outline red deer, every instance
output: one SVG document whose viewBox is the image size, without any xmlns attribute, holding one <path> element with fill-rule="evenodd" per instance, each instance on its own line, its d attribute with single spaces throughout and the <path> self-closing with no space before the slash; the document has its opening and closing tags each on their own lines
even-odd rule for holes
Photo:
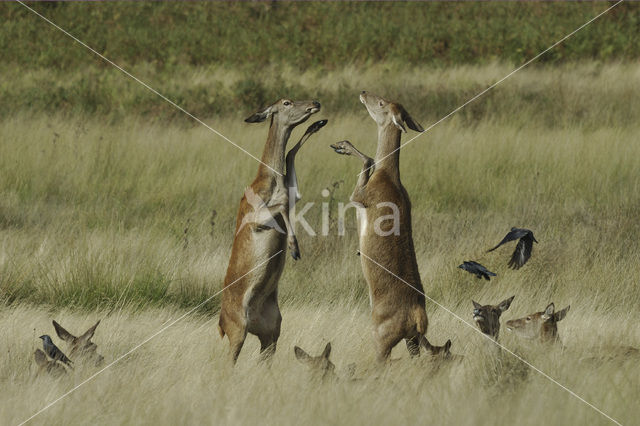
<svg viewBox="0 0 640 426">
<path fill-rule="evenodd" d="M 337 153 L 356 157 L 363 162 L 363 169 L 350 199 L 356 205 L 360 230 L 359 245 L 364 276 L 368 284 L 377 356 L 379 361 L 387 360 L 393 347 L 404 338 L 411 356 L 419 355 L 420 339 L 426 334 L 428 323 L 425 307 L 425 301 L 412 238 L 411 207 L 409 196 L 400 179 L 399 150 L 402 132 L 406 132 L 405 123 L 410 129 L 420 132 L 425 131 L 409 114 L 403 106 L 367 92 L 361 92 L 360 100 L 378 126 L 378 140 L 375 161 L 358 150 L 347 140 L 331 145 Z"/>
<path fill-rule="evenodd" d="M 54 320 L 53 324 L 57 334 L 62 340 L 66 342 L 67 346 L 70 350 L 69 357 L 75 360 L 78 358 L 93 362 L 94 366 L 100 366 L 104 360 L 103 356 L 97 353 L 97 345 L 91 341 L 97 327 L 100 323 L 100 320 L 78 337 L 75 336 L 62 327 L 61 325 Z"/>
<path fill-rule="evenodd" d="M 496 305 L 482 305 L 472 300 L 474 306 L 473 315 L 474 320 L 483 334 L 490 336 L 493 340 L 497 341 L 499 336 L 500 326 L 500 317 L 502 313 L 508 309 L 515 296 L 513 296 Z"/>
<path fill-rule="evenodd" d="M 257 175 L 241 199 L 237 217 L 235 237 L 223 287 L 219 324 L 219 332 L 222 337 L 228 335 L 233 363 L 237 360 L 248 332 L 259 337 L 261 345 L 261 356 L 268 359 L 275 351 L 281 325 L 281 316 L 278 304 L 278 282 L 284 267 L 287 246 L 294 260 L 300 258 L 298 243 L 289 219 L 290 193 L 297 194 L 297 181 L 294 168 L 294 157 L 304 138 L 292 150 L 286 161 L 290 168 L 284 176 L 286 146 L 293 129 L 321 109 L 318 101 L 294 101 L 282 99 L 272 105 L 257 112 L 244 121 L 251 123 L 262 122 L 271 117 L 270 128 Z"/>
<path fill-rule="evenodd" d="M 550 342 L 552 343 L 559 342 L 557 323 L 565 317 L 570 308 L 570 305 L 556 313 L 554 303 L 550 303 L 543 312 L 536 312 L 519 319 L 506 321 L 507 330 L 515 332 L 518 336 L 530 339 L 535 339 L 546 343 Z"/>
</svg>

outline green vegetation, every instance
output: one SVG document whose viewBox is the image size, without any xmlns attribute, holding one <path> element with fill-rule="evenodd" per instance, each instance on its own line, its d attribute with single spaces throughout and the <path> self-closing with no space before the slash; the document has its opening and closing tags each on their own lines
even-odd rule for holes
<svg viewBox="0 0 640 426">
<path fill-rule="evenodd" d="M 605 2 L 577 3 L 496 3 L 354 2 L 195 2 L 191 3 L 110 2 L 93 4 L 30 4 L 35 9 L 72 34 L 115 61 L 128 66 L 139 63 L 148 63 L 160 70 L 183 64 L 241 66 L 259 70 L 265 65 L 287 63 L 300 69 L 314 67 L 341 68 L 349 64 L 365 64 L 381 61 L 415 65 L 479 64 L 494 60 L 519 63 L 535 55 L 610 6 Z M 0 5 L 1 26 L 0 47 L 5 61 L 27 67 L 49 67 L 69 70 L 87 64 L 87 53 L 71 43 L 70 39 L 18 4 Z M 640 53 L 640 6 L 631 2 L 618 6 L 600 21 L 549 53 L 541 60 L 551 62 L 591 59 L 605 60 L 637 58 Z"/>
<path fill-rule="evenodd" d="M 402 344 L 393 351 L 397 361 L 384 369 L 374 362 L 367 291 L 358 255 L 355 215 L 349 210 L 344 237 L 337 234 L 337 204 L 348 200 L 360 168 L 358 161 L 335 154 L 327 145 L 346 138 L 367 154 L 375 153 L 376 128 L 356 96 L 363 88 L 397 100 L 426 128 L 612 3 L 461 3 L 153 2 L 31 3 L 33 7 L 258 157 L 267 135 L 267 124 L 246 124 L 242 120 L 255 109 L 282 97 L 319 99 L 328 124 L 303 147 L 296 161 L 303 201 L 316 203 L 304 217 L 319 234 L 322 227 L 322 203 L 329 203 L 332 219 L 329 235 L 310 236 L 297 226 L 302 260 L 288 259 L 278 289 L 284 324 L 272 366 L 258 363 L 259 341 L 249 336 L 235 370 L 228 367 L 228 340 L 220 340 L 216 325 L 220 291 L 233 240 L 238 203 L 258 167 L 255 161 L 15 3 L 0 4 L 0 336 L 5 355 L 0 363 L 0 424 L 17 424 L 95 374 L 96 368 L 82 364 L 60 381 L 36 374 L 32 353 L 55 318 L 71 331 L 80 331 L 102 318 L 94 340 L 107 362 L 114 361 L 193 308 L 206 303 L 50 408 L 34 422 L 61 424 L 314 424 L 426 423 L 441 424 L 609 424 L 607 419 L 508 354 L 496 355 L 471 325 L 471 299 L 491 304 L 516 295 L 502 322 L 542 309 L 550 302 L 572 308 L 559 327 L 564 349 L 552 349 L 516 339 L 503 329 L 500 342 L 623 424 L 632 424 L 639 418 L 638 360 L 613 356 L 620 344 L 640 347 L 638 278 L 640 274 L 640 123 L 640 5 L 628 1 L 401 150 L 401 176 L 412 202 L 413 234 L 426 295 L 452 312 L 427 302 L 429 340 L 437 346 L 452 338 L 454 353 L 466 356 L 462 364 L 439 368 L 427 359 L 411 360 Z M 351 362 L 357 363 L 356 381 L 312 383 L 292 354 L 293 344 L 317 354 L 328 340 L 333 344 L 332 358 L 343 378 Z M 539 241 L 529 262 L 518 272 L 506 268 L 513 246 L 486 253 L 512 225 L 531 228 Z M 464 260 L 477 260 L 499 274 L 488 283 L 456 268 Z M 295 142 L 307 126 L 301 125 L 291 137 Z"/>
<path fill-rule="evenodd" d="M 359 75 L 369 74 L 367 90 L 376 90 L 420 106 L 437 119 L 608 7 L 607 3 L 451 3 L 393 2 L 347 3 L 343 2 L 309 3 L 131 2 L 71 3 L 36 3 L 33 7 L 56 23 L 199 117 L 230 115 L 239 110 L 246 112 L 282 96 L 321 99 L 330 110 L 353 111 L 359 108 L 350 95 L 364 87 Z M 183 115 L 17 3 L 1 3 L 0 8 L 0 76 L 0 114 L 7 115 L 22 111 L 92 115 L 115 121 L 132 114 L 165 120 Z M 624 3 L 539 59 L 538 64 L 565 64 L 565 72 L 542 89 L 536 84 L 511 90 L 499 88 L 487 101 L 462 111 L 474 121 L 521 109 L 519 103 L 537 105 L 550 123 L 570 121 L 594 122 L 579 109 L 566 109 L 562 103 L 562 87 L 567 84 L 578 84 L 570 67 L 577 61 L 632 61 L 640 57 L 640 4 Z M 447 78 L 452 66 L 482 65 L 492 67 L 500 69 L 489 78 L 476 78 L 471 74 L 454 84 Z M 620 95 L 601 88 L 597 96 L 613 99 Z M 394 76 L 398 73 L 420 75 L 408 82 Z M 638 96 L 628 97 L 634 109 Z M 596 65 L 589 71 L 598 74 L 601 68 Z M 622 112 L 623 119 L 636 115 Z"/>
<path fill-rule="evenodd" d="M 636 143 L 638 126 L 633 119 L 639 112 L 637 66 L 580 66 L 523 71 L 503 86 L 503 93 L 481 99 L 474 106 L 440 124 L 401 151 L 403 181 L 412 198 L 415 239 L 426 287 L 432 296 L 448 305 L 464 304 L 482 288 L 454 267 L 465 258 L 480 258 L 504 273 L 503 290 L 537 301 L 546 296 L 576 301 L 576 288 L 588 288 L 600 295 L 596 309 L 632 308 L 640 303 L 635 289 L 639 254 L 637 213 L 640 209 L 640 146 Z M 113 124 L 94 118 L 17 114 L 0 121 L 0 227 L 4 243 L 0 250 L 0 293 L 7 304 L 28 303 L 95 309 L 122 305 L 194 307 L 220 288 L 230 251 L 238 201 L 257 170 L 257 162 L 201 126 L 186 128 L 172 123 L 148 122 L 134 115 Z M 328 237 L 300 235 L 303 259 L 298 262 L 289 261 L 283 277 L 281 297 L 285 304 L 332 303 L 344 299 L 366 304 L 365 288 L 355 252 L 356 239 L 352 212 L 348 215 L 351 232 L 340 238 L 334 228 Z M 305 217 L 318 233 L 321 228 L 321 190 L 343 180 L 333 194 L 332 215 L 337 217 L 337 202 L 347 202 L 359 165 L 333 153 L 328 144 L 347 138 L 367 153 L 374 153 L 375 126 L 352 91 L 349 102 L 360 106 L 354 114 L 326 107 L 317 115 L 330 123 L 304 147 L 299 157 L 299 174 L 304 201 L 317 203 Z M 531 227 L 541 241 L 530 265 L 517 274 L 506 271 L 507 249 L 500 257 L 482 253 L 513 225 Z M 399 76 L 408 86 L 441 82 L 442 92 L 477 85 L 504 74 L 505 66 L 451 68 L 446 76 L 415 70 Z M 259 158 L 267 132 L 267 124 L 244 124 L 245 111 L 236 111 L 232 117 L 212 120 L 210 124 Z M 404 93 L 406 107 L 425 127 L 438 117 Z M 361 73 L 356 82 L 368 84 L 385 80 L 385 73 Z M 523 100 L 506 96 L 536 88 L 538 96 Z M 309 83 L 303 77 L 298 83 L 316 85 L 322 90 L 331 83 L 317 79 Z M 349 71 L 330 75 L 331 79 L 348 81 Z M 340 277 L 329 274 L 340 264 Z M 203 311 L 217 307 L 217 297 Z M 214 227 L 210 219 L 215 208 Z"/>
<path fill-rule="evenodd" d="M 387 64 L 372 65 L 364 69 L 354 67 L 323 73 L 313 71 L 298 72 L 289 67 L 268 67 L 259 77 L 223 67 L 199 68 L 184 67 L 175 74 L 154 74 L 146 65 L 132 68 L 134 74 L 199 118 L 240 120 L 258 108 L 282 97 L 320 100 L 325 112 L 362 114 L 362 106 L 355 95 L 364 89 L 380 93 L 392 99 L 399 99 L 410 109 L 418 112 L 425 123 L 435 122 L 513 70 L 512 66 L 494 63 L 484 66 L 461 66 L 441 69 L 426 66 L 410 68 Z M 596 128 L 604 126 L 627 126 L 635 123 L 640 115 L 640 78 L 635 64 L 602 64 L 590 62 L 552 67 L 533 67 L 524 69 L 457 113 L 457 117 L 467 126 L 487 121 L 523 125 L 532 121 L 548 127 L 569 126 Z M 21 72 L 17 66 L 9 73 L 17 78 L 0 82 L 0 115 L 6 116 L 39 113 L 88 118 L 96 117 L 103 122 L 117 123 L 128 117 L 135 116 L 150 122 L 173 121 L 177 124 L 191 126 L 197 124 L 168 103 L 113 68 L 101 72 L 96 67 L 87 67 L 70 73 L 47 70 Z"/>
</svg>

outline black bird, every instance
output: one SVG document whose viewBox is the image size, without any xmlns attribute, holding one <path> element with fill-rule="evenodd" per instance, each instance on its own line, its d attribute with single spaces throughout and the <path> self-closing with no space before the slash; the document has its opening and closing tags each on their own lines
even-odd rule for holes
<svg viewBox="0 0 640 426">
<path fill-rule="evenodd" d="M 512 256 L 508 264 L 512 269 L 519 269 L 528 261 L 531 256 L 533 246 L 533 242 L 539 243 L 534 236 L 532 231 L 527 229 L 511 227 L 511 230 L 500 243 L 487 252 L 491 252 L 506 243 L 514 240 L 519 239 Z"/>
<path fill-rule="evenodd" d="M 43 347 L 44 351 L 48 356 L 54 360 L 63 362 L 65 364 L 71 367 L 72 362 L 52 341 L 50 335 L 43 335 L 39 338 L 43 340 Z"/>
<path fill-rule="evenodd" d="M 496 274 L 488 270 L 482 265 L 474 261 L 465 261 L 460 265 L 458 267 L 472 274 L 476 275 L 478 279 L 483 278 L 488 281 L 490 280 L 490 276 L 496 276 Z"/>
</svg>

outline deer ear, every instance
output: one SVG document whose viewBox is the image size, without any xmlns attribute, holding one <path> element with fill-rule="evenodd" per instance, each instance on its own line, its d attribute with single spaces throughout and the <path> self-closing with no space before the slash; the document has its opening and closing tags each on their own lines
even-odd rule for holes
<svg viewBox="0 0 640 426">
<path fill-rule="evenodd" d="M 513 296 L 508 299 L 507 299 L 500 303 L 498 307 L 502 312 L 506 311 L 509 307 L 515 296 Z"/>
<path fill-rule="evenodd" d="M 311 358 L 304 350 L 297 346 L 294 347 L 294 352 L 297 359 L 303 362 L 308 362 Z"/>
<path fill-rule="evenodd" d="M 553 318 L 555 310 L 555 306 L 554 303 L 550 303 L 545 309 L 545 310 L 543 314 L 543 318 L 545 321 L 550 319 Z"/>
<path fill-rule="evenodd" d="M 244 120 L 245 122 L 250 123 L 257 123 L 265 121 L 268 118 L 273 114 L 273 105 L 271 105 L 262 110 L 260 110 L 256 112 Z"/>
<path fill-rule="evenodd" d="M 392 116 L 392 121 L 395 126 L 403 132 L 407 133 L 406 132 L 406 129 L 403 124 L 403 120 L 400 114 L 395 114 L 395 112 Z"/>
<path fill-rule="evenodd" d="M 424 132 L 424 128 L 412 118 L 408 112 L 403 108 L 405 107 L 401 107 L 402 119 L 407 125 L 409 128 L 415 131 L 420 132 Z"/>
<path fill-rule="evenodd" d="M 570 308 L 570 306 L 567 306 L 567 307 L 555 313 L 554 317 L 556 321 L 560 321 L 561 320 L 565 317 L 568 312 Z"/>
<path fill-rule="evenodd" d="M 97 327 L 100 323 L 99 319 L 96 324 L 90 328 L 82 335 L 78 338 L 80 340 L 86 342 L 90 341 L 90 340 L 93 336 Z"/>
<path fill-rule="evenodd" d="M 71 342 L 76 339 L 76 337 L 70 333 L 54 320 L 52 322 L 57 334 L 62 340 L 67 342 Z"/>
<path fill-rule="evenodd" d="M 481 305 L 473 300 L 472 301 L 474 308 L 478 309 L 482 308 L 482 305 Z"/>
<path fill-rule="evenodd" d="M 328 342 L 323 351 L 322 356 L 323 358 L 328 359 L 330 355 L 331 351 L 331 344 L 332 343 Z"/>
</svg>

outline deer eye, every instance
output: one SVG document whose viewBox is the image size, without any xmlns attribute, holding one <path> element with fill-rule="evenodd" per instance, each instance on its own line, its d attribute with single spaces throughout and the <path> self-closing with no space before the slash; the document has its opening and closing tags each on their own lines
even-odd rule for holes
<svg viewBox="0 0 640 426">
<path fill-rule="evenodd" d="M 381 107 L 385 104 L 381 101 L 379 103 L 380 108 Z"/>
<path fill-rule="evenodd" d="M 526 319 L 527 321 L 531 321 L 531 317 L 527 317 Z"/>
<path fill-rule="evenodd" d="M 284 101 L 284 106 L 290 106 L 291 104 L 291 102 L 289 101 Z"/>
</svg>

